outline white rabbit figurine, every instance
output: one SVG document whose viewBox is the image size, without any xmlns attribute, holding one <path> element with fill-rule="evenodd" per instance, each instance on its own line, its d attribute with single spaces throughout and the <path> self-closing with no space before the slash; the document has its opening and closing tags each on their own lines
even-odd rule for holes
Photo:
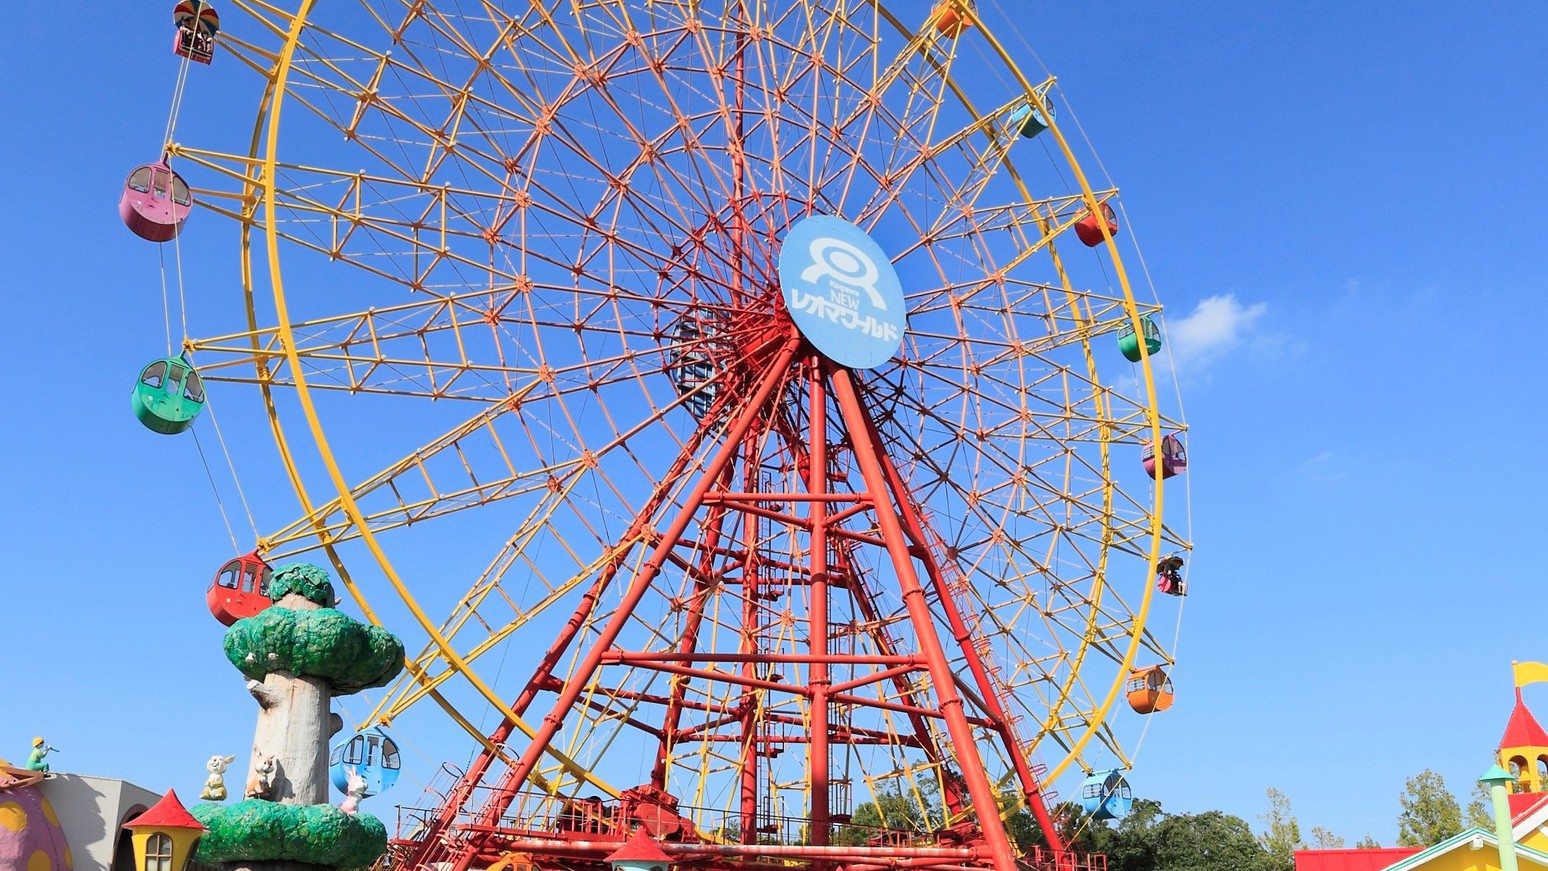
<svg viewBox="0 0 1548 871">
<path fill-rule="evenodd" d="M 367 785 L 365 778 L 360 775 L 354 767 L 346 767 L 347 783 L 346 796 L 339 806 L 342 811 L 352 815 L 357 813 L 360 801 L 364 798 Z"/>
<path fill-rule="evenodd" d="M 235 755 L 223 757 L 217 754 L 211 757 L 206 764 L 206 768 L 210 773 L 205 782 L 200 798 L 207 801 L 225 801 L 227 797 L 227 791 L 224 783 L 223 776 L 231 763 L 235 761 Z"/>
</svg>

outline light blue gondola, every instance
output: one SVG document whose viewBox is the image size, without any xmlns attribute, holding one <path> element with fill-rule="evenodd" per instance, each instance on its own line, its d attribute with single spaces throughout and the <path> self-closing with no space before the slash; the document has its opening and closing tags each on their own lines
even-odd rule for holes
<svg viewBox="0 0 1548 871">
<path fill-rule="evenodd" d="M 1081 802 L 1084 812 L 1095 820 L 1121 819 L 1128 814 L 1132 805 L 1132 792 L 1120 768 L 1104 771 L 1096 771 L 1089 775 L 1083 783 L 1081 791 Z"/>
<path fill-rule="evenodd" d="M 400 754 L 396 742 L 378 725 L 356 733 L 332 746 L 329 757 L 329 769 L 331 782 L 341 792 L 347 792 L 349 769 L 354 771 L 366 782 L 363 797 L 377 795 L 391 788 L 398 778 L 401 768 Z"/>
<path fill-rule="evenodd" d="M 1030 139 L 1035 137 L 1045 130 L 1049 128 L 1051 120 L 1057 117 L 1052 103 L 1045 99 L 1044 104 L 1047 114 L 1030 104 L 1025 105 L 1017 109 L 1011 116 L 1011 129 L 1018 131 L 1022 137 Z"/>
</svg>

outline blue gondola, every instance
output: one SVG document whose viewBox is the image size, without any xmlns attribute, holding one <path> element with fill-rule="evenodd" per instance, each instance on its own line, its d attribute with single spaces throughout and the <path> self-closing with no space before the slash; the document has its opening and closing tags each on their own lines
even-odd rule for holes
<svg viewBox="0 0 1548 871">
<path fill-rule="evenodd" d="M 377 795 L 392 787 L 400 775 L 401 763 L 398 746 L 382 727 L 377 726 L 358 732 L 332 746 L 329 757 L 330 780 L 341 793 L 347 791 L 349 770 L 354 770 L 366 783 L 362 798 Z"/>
<path fill-rule="evenodd" d="M 1045 100 L 1047 114 L 1042 110 L 1034 107 L 1030 103 L 1019 108 L 1012 114 L 1010 121 L 1010 128 L 1018 132 L 1021 137 L 1031 139 L 1050 127 L 1052 120 L 1056 117 L 1053 104 Z"/>
<path fill-rule="evenodd" d="M 1132 805 L 1132 792 L 1120 768 L 1104 771 L 1096 771 L 1089 775 L 1083 783 L 1081 791 L 1081 803 L 1084 812 L 1095 820 L 1121 819 L 1128 814 Z"/>
<path fill-rule="evenodd" d="M 703 420 L 713 408 L 720 386 L 717 381 L 718 367 L 706 348 L 701 331 L 693 321 L 684 320 L 679 322 L 673 332 L 678 345 L 670 351 L 666 370 L 679 394 L 685 397 L 684 404 L 696 419 Z"/>
</svg>

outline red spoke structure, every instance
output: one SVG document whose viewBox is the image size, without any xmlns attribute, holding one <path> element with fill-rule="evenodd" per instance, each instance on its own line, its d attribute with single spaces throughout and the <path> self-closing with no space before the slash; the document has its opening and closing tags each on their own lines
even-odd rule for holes
<svg viewBox="0 0 1548 871">
<path fill-rule="evenodd" d="M 403 779 L 425 789 L 398 811 L 395 869 L 595 871 L 638 829 L 676 863 L 719 869 L 1101 869 L 1102 859 L 1068 851 L 1059 834 L 1083 824 L 1053 786 L 1130 765 L 1143 720 L 1125 702 L 1125 683 L 1137 668 L 1165 683 L 1179 598 L 1156 594 L 1157 564 L 1180 568 L 1188 531 L 1175 523 L 1186 430 L 1173 403 L 1157 398 L 1160 305 L 1130 286 L 1131 243 L 1113 187 L 1081 169 L 1093 164 L 1051 77 L 1022 70 L 1032 53 L 995 4 L 830 0 L 228 0 L 217 39 L 227 106 L 249 95 L 260 106 L 245 154 L 221 151 L 216 106 L 166 149 L 203 210 L 237 222 L 244 296 L 228 323 L 185 346 L 224 414 L 274 434 L 281 475 L 298 498 L 254 550 L 269 562 L 321 551 L 367 618 L 389 624 L 419 648 L 361 725 L 391 726 L 404 749 Z M 896 352 L 875 365 L 847 365 L 787 307 L 780 260 L 796 227 L 819 217 L 844 221 L 889 259 L 902 291 Z M 201 217 L 179 236 L 190 258 L 223 244 Z M 235 446 L 238 466 L 273 463 Z"/>
</svg>

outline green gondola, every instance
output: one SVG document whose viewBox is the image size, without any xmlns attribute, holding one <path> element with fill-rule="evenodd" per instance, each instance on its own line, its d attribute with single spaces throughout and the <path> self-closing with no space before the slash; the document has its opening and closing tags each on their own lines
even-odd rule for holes
<svg viewBox="0 0 1548 871">
<path fill-rule="evenodd" d="M 1124 357 L 1131 362 L 1139 362 L 1142 358 L 1138 338 L 1132 322 L 1126 322 L 1117 333 L 1119 348 Z M 1161 349 L 1163 343 L 1159 327 L 1150 316 L 1141 316 L 1139 320 L 1147 354 L 1153 356 Z"/>
<path fill-rule="evenodd" d="M 205 395 L 201 379 L 186 359 L 171 357 L 154 361 L 144 368 L 135 386 L 132 396 L 132 404 L 135 415 L 148 429 L 161 434 L 177 434 L 188 429 L 205 407 Z"/>
</svg>

